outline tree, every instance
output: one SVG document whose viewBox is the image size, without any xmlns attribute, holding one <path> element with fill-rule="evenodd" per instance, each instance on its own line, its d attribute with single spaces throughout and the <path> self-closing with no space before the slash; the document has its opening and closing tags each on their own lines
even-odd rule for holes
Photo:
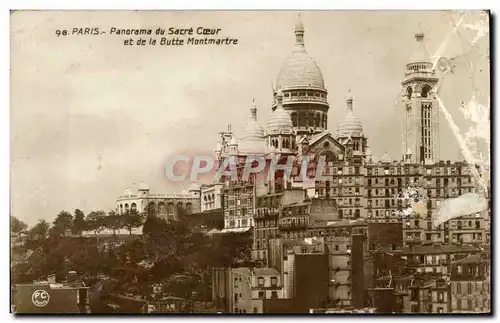
<svg viewBox="0 0 500 323">
<path fill-rule="evenodd" d="M 105 212 L 101 211 L 91 211 L 87 216 L 85 220 L 86 220 L 86 224 L 87 228 L 95 233 L 96 238 L 98 238 L 99 233 L 105 228 L 106 224 L 106 217 Z"/>
<path fill-rule="evenodd" d="M 73 221 L 73 217 L 69 212 L 65 211 L 60 211 L 53 223 L 53 232 L 57 235 L 62 235 L 66 234 L 67 230 L 71 229 L 72 227 Z"/>
<path fill-rule="evenodd" d="M 48 232 L 49 232 L 50 224 L 43 219 L 39 219 L 37 224 L 29 231 L 29 236 L 34 239 L 37 240 L 44 239 Z"/>
<path fill-rule="evenodd" d="M 26 223 L 25 223 L 14 216 L 11 216 L 10 219 L 10 228 L 11 232 L 16 233 L 22 232 L 23 231 L 28 227 Z"/>
<path fill-rule="evenodd" d="M 74 214 L 74 216 L 72 228 L 72 232 L 77 234 L 81 237 L 82 232 L 86 230 L 86 226 L 85 217 L 84 213 L 79 209 L 75 209 Z"/>
<path fill-rule="evenodd" d="M 113 231 L 113 235 L 116 235 L 116 231 L 122 228 L 123 228 L 123 217 L 113 211 L 110 211 L 106 219 L 105 224 L 106 228 L 111 230 Z"/>
<path fill-rule="evenodd" d="M 123 215 L 123 224 L 129 231 L 130 236 L 132 233 L 132 229 L 135 228 L 142 226 L 143 222 L 143 217 L 135 210 L 127 210 Z"/>
</svg>

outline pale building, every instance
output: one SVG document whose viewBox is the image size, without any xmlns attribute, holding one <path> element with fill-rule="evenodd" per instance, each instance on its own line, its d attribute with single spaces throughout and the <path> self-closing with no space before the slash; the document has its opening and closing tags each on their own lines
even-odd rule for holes
<svg viewBox="0 0 500 323">
<path fill-rule="evenodd" d="M 213 184 L 209 185 L 201 185 L 201 212 L 209 211 L 219 209 L 222 207 L 221 199 L 221 195 L 223 184 Z"/>
<path fill-rule="evenodd" d="M 431 163 L 439 161 L 439 117 L 436 96 L 439 78 L 435 74 L 435 70 L 424 41 L 424 34 L 419 33 L 415 35 L 416 43 L 416 47 L 410 60 L 406 67 L 404 79 L 401 84 L 403 92 L 403 103 L 405 111 L 403 150 L 401 154 L 410 154 L 409 158 L 412 163 Z"/>
<path fill-rule="evenodd" d="M 116 202 L 117 207 L 116 212 L 120 214 L 124 214 L 128 211 L 136 211 L 139 213 L 144 213 L 148 206 L 155 210 L 158 216 L 168 220 L 173 220 L 177 218 L 177 216 L 181 209 L 187 214 L 199 213 L 201 209 L 200 187 L 195 183 L 192 184 L 187 192 L 168 194 L 151 194 L 149 187 L 145 183 L 141 183 L 136 193 L 133 193 L 131 189 L 126 189 L 123 195 L 118 197 Z"/>
</svg>

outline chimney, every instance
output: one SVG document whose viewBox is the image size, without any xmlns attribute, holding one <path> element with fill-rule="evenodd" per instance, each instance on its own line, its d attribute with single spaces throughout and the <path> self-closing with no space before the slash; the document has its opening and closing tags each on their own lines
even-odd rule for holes
<svg viewBox="0 0 500 323">
<path fill-rule="evenodd" d="M 50 284 L 55 284 L 56 282 L 56 275 L 54 274 L 50 274 L 52 275 L 48 275 L 47 278 L 47 282 Z"/>
<path fill-rule="evenodd" d="M 364 263 L 363 244 L 364 236 L 361 234 L 353 234 L 352 237 L 351 262 L 352 273 L 351 278 L 352 304 L 355 309 L 363 309 L 365 297 L 364 292 Z"/>
<path fill-rule="evenodd" d="M 72 283 L 76 281 L 77 279 L 77 273 L 74 271 L 69 271 L 67 274 L 67 283 Z"/>
</svg>

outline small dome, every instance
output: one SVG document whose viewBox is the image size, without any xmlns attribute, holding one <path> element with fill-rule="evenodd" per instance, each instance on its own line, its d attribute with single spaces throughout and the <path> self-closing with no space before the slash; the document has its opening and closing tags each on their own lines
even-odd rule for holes
<svg viewBox="0 0 500 323">
<path fill-rule="evenodd" d="M 383 153 L 385 154 L 381 157 L 380 162 L 385 163 L 391 163 L 392 161 L 390 157 L 387 152 L 385 153 Z"/>
<path fill-rule="evenodd" d="M 279 91 L 278 96 L 278 105 L 269 118 L 267 124 L 267 133 L 275 132 L 279 132 L 281 130 L 285 129 L 289 130 L 293 130 L 293 124 L 289 112 L 285 111 L 281 103 L 282 94 Z"/>
<path fill-rule="evenodd" d="M 303 51 L 295 51 L 285 62 L 278 75 L 276 86 L 279 89 L 298 87 L 304 86 L 324 89 L 324 81 L 322 73 L 315 61 L 309 56 L 305 50 Z"/>
<path fill-rule="evenodd" d="M 125 189 L 124 194 L 125 196 L 132 195 L 133 194 L 130 188 L 126 188 L 128 189 Z"/>
<path fill-rule="evenodd" d="M 241 140 L 255 140 L 262 139 L 264 136 L 264 129 L 262 125 L 256 120 L 249 120 L 244 129 L 243 133 L 241 137 Z"/>
<path fill-rule="evenodd" d="M 264 137 L 264 129 L 262 125 L 257 121 L 257 108 L 254 100 L 252 108 L 250 110 L 250 118 L 244 129 L 243 133 L 241 137 L 241 141 L 248 140 L 262 140 Z"/>
<path fill-rule="evenodd" d="M 363 132 L 362 124 L 360 119 L 355 115 L 353 111 L 349 111 L 351 112 L 346 113 L 343 120 L 339 123 L 337 131 L 339 137 L 340 136 L 362 136 Z"/>
<path fill-rule="evenodd" d="M 144 191 L 150 190 L 149 189 L 149 187 L 146 183 L 142 182 L 139 187 L 139 190 Z"/>
<path fill-rule="evenodd" d="M 351 136 L 360 137 L 358 136 L 363 136 L 363 129 L 361 120 L 357 116 L 354 112 L 353 107 L 353 99 L 350 91 L 346 101 L 347 105 L 346 112 L 343 119 L 339 123 L 337 129 L 337 133 L 338 137 Z"/>
<path fill-rule="evenodd" d="M 200 191 L 200 186 L 195 182 L 194 182 L 190 185 L 189 190 L 190 191 Z"/>
</svg>

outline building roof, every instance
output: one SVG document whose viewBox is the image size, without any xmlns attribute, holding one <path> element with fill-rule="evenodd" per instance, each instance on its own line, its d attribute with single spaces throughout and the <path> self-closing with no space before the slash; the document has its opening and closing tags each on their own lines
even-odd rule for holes
<svg viewBox="0 0 500 323">
<path fill-rule="evenodd" d="M 254 268 L 254 274 L 257 276 L 278 276 L 279 274 L 279 273 L 276 269 L 272 268 Z"/>
<path fill-rule="evenodd" d="M 482 256 L 484 255 L 478 254 L 474 254 L 476 255 L 471 255 L 467 257 L 463 258 L 452 263 L 453 264 L 464 264 L 473 263 L 475 264 L 480 263 L 484 263 L 489 261 Z"/>
<path fill-rule="evenodd" d="M 303 202 L 295 202 L 284 205 L 282 206 L 284 207 L 288 207 L 303 206 L 307 206 L 311 205 L 311 202 L 305 201 L 301 201 Z"/>
<path fill-rule="evenodd" d="M 237 268 L 232 268 L 231 270 L 236 273 L 247 275 L 251 274 L 250 273 L 250 269 L 247 267 L 239 267 Z"/>
<path fill-rule="evenodd" d="M 460 245 L 462 246 L 456 245 L 418 245 L 410 247 L 403 247 L 401 254 L 404 255 L 422 255 L 439 254 L 450 253 L 471 252 L 479 252 L 479 249 L 470 245 Z"/>
<path fill-rule="evenodd" d="M 294 246 L 307 246 L 311 245 L 309 244 L 303 239 L 282 239 L 283 245 L 283 246 L 287 247 Z"/>
<path fill-rule="evenodd" d="M 356 226 L 365 225 L 368 223 L 362 218 L 354 220 L 349 220 L 329 221 L 319 221 L 310 225 L 313 227 L 343 227 Z"/>
<path fill-rule="evenodd" d="M 240 228 L 226 228 L 221 231 L 221 233 L 241 233 L 249 231 L 252 228 L 250 227 L 244 227 Z"/>
</svg>

